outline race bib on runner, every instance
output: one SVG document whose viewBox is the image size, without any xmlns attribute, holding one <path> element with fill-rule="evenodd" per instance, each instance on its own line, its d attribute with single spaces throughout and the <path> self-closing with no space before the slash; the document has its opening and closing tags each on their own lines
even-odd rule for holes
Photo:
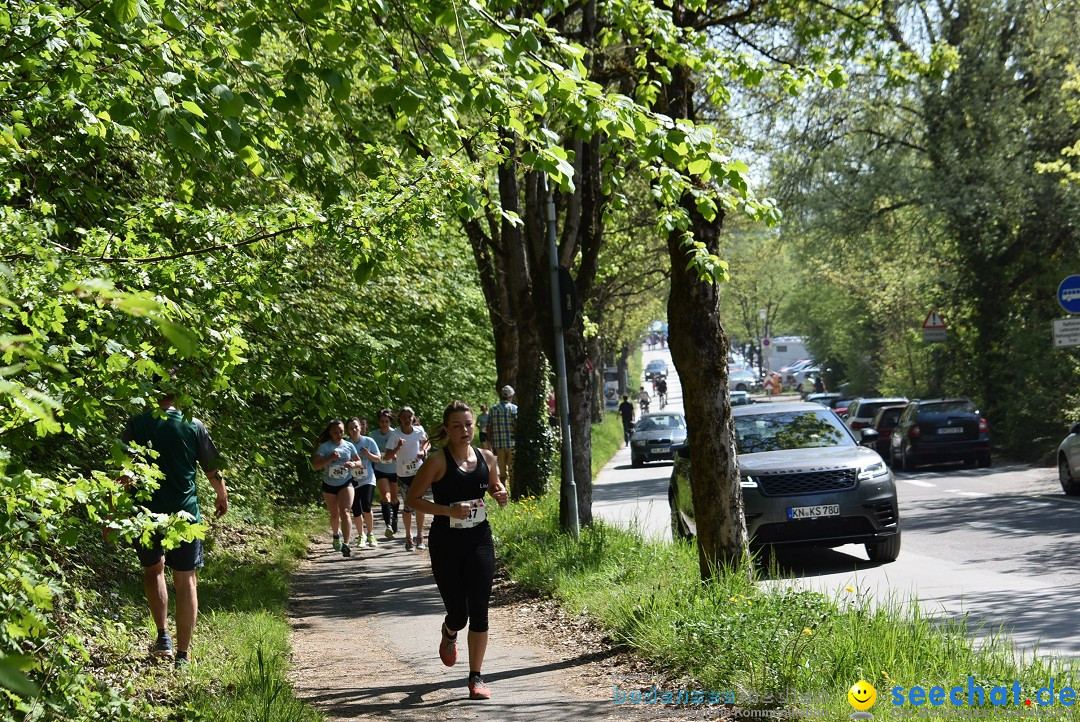
<svg viewBox="0 0 1080 722">
<path fill-rule="evenodd" d="M 451 516 L 450 523 L 451 528 L 471 528 L 482 522 L 486 519 L 486 509 L 483 499 L 477 499 L 466 502 L 459 502 L 454 504 L 462 503 L 466 503 L 470 504 L 470 516 L 464 519 Z"/>
<path fill-rule="evenodd" d="M 333 465 L 328 468 L 327 476 L 331 479 L 338 480 L 343 480 L 349 477 L 350 473 L 342 463 L 337 465 Z"/>
<path fill-rule="evenodd" d="M 415 476 L 422 463 L 421 458 L 416 458 L 403 464 L 404 471 L 403 476 Z"/>
</svg>

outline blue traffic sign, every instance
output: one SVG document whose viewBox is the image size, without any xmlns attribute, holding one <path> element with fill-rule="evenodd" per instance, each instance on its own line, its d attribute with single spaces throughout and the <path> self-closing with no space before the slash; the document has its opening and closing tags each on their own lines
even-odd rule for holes
<svg viewBox="0 0 1080 722">
<path fill-rule="evenodd" d="M 1067 277 L 1059 284 L 1057 297 L 1059 304 L 1067 313 L 1080 314 L 1080 275 L 1073 274 Z"/>
</svg>

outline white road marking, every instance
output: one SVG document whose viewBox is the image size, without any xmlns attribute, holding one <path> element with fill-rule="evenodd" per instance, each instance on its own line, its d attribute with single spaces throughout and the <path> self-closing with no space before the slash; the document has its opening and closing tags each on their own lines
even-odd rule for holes
<svg viewBox="0 0 1080 722">
<path fill-rule="evenodd" d="M 956 491 L 955 493 L 958 495 L 975 498 L 983 498 L 989 496 L 988 494 L 978 492 L 962 491 Z"/>
<path fill-rule="evenodd" d="M 985 522 L 972 521 L 974 522 L 967 522 L 967 525 L 976 529 L 1001 531 L 1011 534 L 1028 534 L 1028 531 L 1003 525 Z"/>
<path fill-rule="evenodd" d="M 1013 502 L 1018 505 L 1040 508 L 1053 508 L 1056 506 L 1049 502 L 1043 501 L 1039 501 L 1032 499 L 1018 499 Z"/>
<path fill-rule="evenodd" d="M 903 478 L 899 478 L 895 481 L 900 481 L 909 484 L 921 487 L 930 488 L 935 488 L 936 484 L 928 482 L 911 479 Z"/>
</svg>

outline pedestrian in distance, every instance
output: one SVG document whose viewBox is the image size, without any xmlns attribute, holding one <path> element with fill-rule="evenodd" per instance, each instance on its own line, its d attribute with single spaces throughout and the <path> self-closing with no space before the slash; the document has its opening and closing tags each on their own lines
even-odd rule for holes
<svg viewBox="0 0 1080 722">
<path fill-rule="evenodd" d="M 330 518 L 334 550 L 341 552 L 344 557 L 351 557 L 351 522 L 350 517 L 354 496 L 351 475 L 353 467 L 361 464 L 360 457 L 352 443 L 344 438 L 344 423 L 339 419 L 332 419 L 318 437 L 311 461 L 312 470 L 322 471 L 322 493 Z"/>
<path fill-rule="evenodd" d="M 822 377 L 819 374 L 814 380 L 814 393 L 821 393 L 826 391 L 825 385 Z"/>
<path fill-rule="evenodd" d="M 381 514 L 384 525 L 384 538 L 393 539 L 398 531 L 398 519 L 401 505 L 399 500 L 396 470 L 396 462 L 380 459 L 379 463 L 373 464 L 380 501 Z M 375 441 L 381 455 L 385 455 L 388 440 L 393 429 L 392 425 L 394 414 L 389 408 L 383 408 L 378 413 L 378 428 L 369 431 L 370 437 Z"/>
<path fill-rule="evenodd" d="M 146 504 L 147 511 L 159 514 L 174 514 L 185 512 L 197 523 L 201 521 L 196 485 L 197 468 L 202 468 L 216 494 L 215 518 L 222 518 L 228 511 L 228 494 L 220 468 L 221 458 L 204 424 L 197 419 L 187 417 L 174 406 L 174 392 L 163 390 L 155 410 L 142 413 L 129 419 L 121 435 L 122 441 L 152 447 L 158 455 L 154 462 L 164 476 Z M 175 665 L 182 666 L 188 664 L 190 647 L 198 613 L 197 572 L 203 565 L 203 547 L 200 538 L 182 542 L 175 548 L 163 549 L 163 537 L 157 533 L 146 546 L 137 539 L 134 546 L 143 570 L 144 592 L 158 633 L 152 651 L 155 656 L 170 657 L 174 656 L 174 645 L 168 631 L 168 591 L 165 574 L 166 565 L 172 570 L 176 598 L 175 619 L 176 628 Z M 133 484 L 131 478 L 125 475 L 119 481 L 126 486 Z"/>
<path fill-rule="evenodd" d="M 395 461 L 399 497 L 407 498 L 409 488 L 426 455 L 428 447 L 428 436 L 422 427 L 414 425 L 416 417 L 411 407 L 405 406 L 400 409 L 398 416 L 399 427 L 390 433 L 384 458 Z M 427 548 L 423 534 L 425 520 L 423 511 L 416 512 L 416 536 L 412 536 L 413 509 L 406 500 L 402 513 L 405 535 L 405 551 L 422 550 Z"/>
<path fill-rule="evenodd" d="M 501 401 L 491 407 L 489 412 L 488 437 L 497 460 L 499 476 L 503 487 L 510 493 L 513 489 L 516 422 L 519 407 L 512 402 L 515 392 L 512 386 L 506 385 L 500 391 Z"/>
<path fill-rule="evenodd" d="M 489 417 L 487 406 L 484 404 L 480 404 L 479 407 L 480 412 L 476 419 L 476 428 L 478 429 L 480 445 L 481 448 L 490 450 L 487 429 Z"/>
<path fill-rule="evenodd" d="M 450 668 L 457 662 L 457 638 L 459 631 L 468 626 L 469 698 L 479 700 L 490 699 L 490 691 L 482 679 L 482 668 L 489 637 L 488 611 L 494 574 L 494 550 L 484 497 L 490 494 L 501 507 L 507 505 L 508 495 L 498 476 L 497 459 L 491 452 L 473 446 L 474 420 L 471 408 L 462 401 L 454 401 L 446 407 L 436 439 L 438 445 L 445 444 L 441 451 L 433 454 L 421 467 L 408 492 L 407 505 L 433 515 L 432 530 L 431 568 L 446 611 L 440 634 L 438 649 L 441 661 Z M 423 497 L 430 488 L 432 501 Z"/>
<path fill-rule="evenodd" d="M 628 446 L 634 427 L 635 410 L 634 406 L 629 400 L 629 396 L 624 394 L 623 400 L 619 407 L 619 412 L 621 416 L 624 433 L 624 441 L 626 446 Z"/>
<path fill-rule="evenodd" d="M 348 420 L 346 427 L 353 445 L 360 459 L 360 465 L 352 467 L 350 483 L 353 487 L 352 515 L 361 546 L 365 544 L 372 549 L 378 545 L 374 536 L 372 506 L 376 483 L 372 462 L 382 462 L 381 454 L 374 439 L 367 435 L 367 422 L 365 418 L 353 417 Z"/>
</svg>

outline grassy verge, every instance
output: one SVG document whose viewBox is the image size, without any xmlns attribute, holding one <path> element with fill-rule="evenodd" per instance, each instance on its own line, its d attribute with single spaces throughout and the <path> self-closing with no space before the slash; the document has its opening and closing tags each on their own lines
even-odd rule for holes
<svg viewBox="0 0 1080 722">
<path fill-rule="evenodd" d="M 591 462 L 592 474 L 594 478 L 604 466 L 624 444 L 624 440 L 621 419 L 617 411 L 605 411 L 600 422 L 593 424 L 591 432 L 592 452 Z M 639 348 L 629 360 L 628 373 L 631 392 L 641 377 L 642 369 L 642 355 Z"/>
<path fill-rule="evenodd" d="M 706 585 L 699 580 L 695 545 L 646 543 L 631 533 L 600 523 L 582 530 L 579 544 L 559 532 L 556 494 L 537 500 L 522 501 L 507 513 L 493 515 L 499 554 L 517 581 L 558 599 L 570 611 L 586 614 L 690 689 L 729 691 L 737 707 L 798 710 L 809 719 L 819 710 L 835 721 L 853 713 L 846 692 L 856 681 L 865 680 L 876 688 L 878 701 L 871 711 L 878 720 L 900 718 L 892 702 L 892 688 L 933 687 L 963 687 L 966 702 L 968 681 L 985 689 L 985 708 L 991 707 L 989 696 L 995 686 L 1007 688 L 1011 706 L 1013 682 L 1019 682 L 1021 707 L 1053 678 L 1058 693 L 1066 686 L 1076 689 L 1077 668 L 1052 659 L 1019 659 L 1004 638 L 977 648 L 965 623 L 931 618 L 907 600 L 882 604 L 851 588 L 833 599 L 813 591 L 755 584 L 739 574 L 723 573 Z M 803 700 L 779 704 L 761 701 L 765 695 L 789 697 L 793 691 Z M 1080 715 L 1059 703 L 1053 708 L 1067 720 Z M 948 714 L 956 709 L 946 699 L 938 711 Z"/>
<path fill-rule="evenodd" d="M 624 437 L 621 419 L 618 412 L 606 411 L 601 421 L 592 425 L 591 433 L 592 441 L 592 475 L 594 479 L 606 463 L 624 444 Z"/>
<path fill-rule="evenodd" d="M 313 516 L 293 513 L 273 520 L 273 528 L 253 526 L 216 527 L 208 538 L 206 564 L 199 576 L 200 613 L 192 648 L 193 662 L 187 670 L 177 671 L 168 664 L 156 664 L 146 659 L 146 651 L 154 630 L 144 600 L 139 573 L 133 564 L 120 578 L 113 598 L 114 617 L 125 621 L 118 628 L 131 630 L 103 641 L 115 662 L 110 676 L 127 674 L 127 693 L 147 701 L 146 719 L 212 720 L 216 722 L 318 722 L 325 718 L 296 699 L 286 678 L 289 626 L 285 614 L 289 591 L 289 574 L 307 553 L 307 538 L 313 527 Z"/>
</svg>

